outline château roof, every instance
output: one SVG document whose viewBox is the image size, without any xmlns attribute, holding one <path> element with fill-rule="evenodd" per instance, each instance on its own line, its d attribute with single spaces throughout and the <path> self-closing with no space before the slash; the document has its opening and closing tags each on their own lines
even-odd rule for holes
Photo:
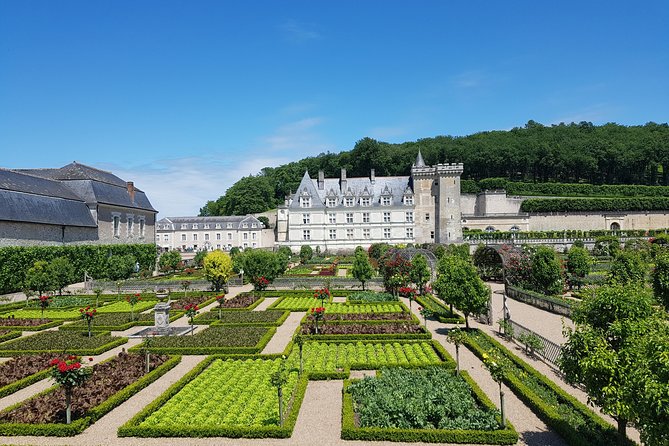
<svg viewBox="0 0 669 446">
<path fill-rule="evenodd" d="M 414 167 L 426 167 L 426 165 L 421 153 L 420 149 L 419 149 L 416 160 L 414 164 Z"/>
<path fill-rule="evenodd" d="M 262 222 L 252 215 L 248 215 L 244 216 L 221 216 L 191 217 L 166 217 L 159 220 L 156 224 L 156 230 L 174 230 L 181 229 L 181 224 L 186 224 L 190 225 L 195 224 L 223 224 L 227 225 L 229 223 L 233 224 L 233 229 L 242 229 L 244 223 L 248 223 L 250 228 L 251 224 L 255 223 L 258 229 L 263 229 L 264 225 Z M 226 227 L 222 227 L 219 229 L 226 229 Z M 202 227 L 198 227 L 198 229 L 203 229 Z M 215 229 L 213 226 L 209 229 Z"/>
</svg>

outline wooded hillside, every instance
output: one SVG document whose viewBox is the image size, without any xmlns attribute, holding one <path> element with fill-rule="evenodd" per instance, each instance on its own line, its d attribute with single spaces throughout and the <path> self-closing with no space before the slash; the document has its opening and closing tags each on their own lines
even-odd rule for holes
<svg viewBox="0 0 669 446">
<path fill-rule="evenodd" d="M 243 178 L 228 189 L 223 196 L 214 201 L 209 201 L 201 208 L 200 215 L 240 215 L 265 211 L 283 202 L 285 196 L 296 189 L 306 169 L 313 178 L 321 168 L 327 177 L 339 177 L 341 167 L 346 169 L 349 177 L 367 176 L 373 167 L 377 176 L 408 175 L 419 148 L 428 165 L 447 162 L 462 162 L 465 166 L 463 177 L 463 186 L 463 191 L 473 192 L 479 189 L 479 180 L 497 178 L 528 183 L 544 183 L 549 182 L 568 183 L 660 185 L 669 186 L 669 127 L 667 123 L 659 124 L 651 123 L 641 126 L 624 126 L 611 123 L 599 126 L 586 122 L 545 126 L 530 120 L 524 127 L 505 131 L 488 131 L 462 137 L 440 136 L 397 144 L 383 143 L 370 138 L 360 139 L 352 150 L 338 153 L 325 153 L 273 168 L 264 168 L 258 175 Z"/>
</svg>

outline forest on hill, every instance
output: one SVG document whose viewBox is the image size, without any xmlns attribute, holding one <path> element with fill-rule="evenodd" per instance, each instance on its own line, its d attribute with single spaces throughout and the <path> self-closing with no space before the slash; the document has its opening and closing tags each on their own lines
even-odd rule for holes
<svg viewBox="0 0 669 446">
<path fill-rule="evenodd" d="M 530 120 L 525 126 L 505 131 L 488 131 L 460 137 L 440 136 L 396 144 L 381 142 L 367 137 L 358 141 L 352 150 L 338 153 L 325 153 L 273 168 L 265 167 L 256 175 L 242 178 L 217 199 L 209 201 L 201 208 L 200 215 L 241 215 L 266 211 L 283 202 L 286 195 L 296 190 L 306 169 L 313 178 L 323 169 L 326 177 L 339 177 L 341 168 L 346 168 L 348 177 L 368 176 L 373 167 L 377 176 L 408 175 L 419 149 L 428 165 L 457 162 L 464 164 L 463 191 L 475 192 L 481 180 L 493 178 L 508 182 L 541 183 L 586 183 L 596 185 L 630 184 L 652 186 L 669 186 L 669 125 L 650 123 L 640 126 L 626 126 L 610 123 L 599 126 L 586 122 L 546 126 Z"/>
</svg>

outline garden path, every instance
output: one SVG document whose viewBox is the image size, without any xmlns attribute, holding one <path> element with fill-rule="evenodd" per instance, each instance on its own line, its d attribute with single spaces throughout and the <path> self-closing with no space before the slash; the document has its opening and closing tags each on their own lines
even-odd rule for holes
<svg viewBox="0 0 669 446">
<path fill-rule="evenodd" d="M 277 297 L 265 297 L 265 298 L 255 309 L 254 307 L 254 311 L 263 311 L 276 302 L 279 298 Z"/>
<path fill-rule="evenodd" d="M 262 354 L 276 354 L 284 352 L 285 348 L 291 340 L 295 331 L 300 324 L 301 319 L 305 316 L 306 312 L 292 312 L 282 325 L 278 327 L 276 332 L 272 338 L 262 351 Z"/>
</svg>

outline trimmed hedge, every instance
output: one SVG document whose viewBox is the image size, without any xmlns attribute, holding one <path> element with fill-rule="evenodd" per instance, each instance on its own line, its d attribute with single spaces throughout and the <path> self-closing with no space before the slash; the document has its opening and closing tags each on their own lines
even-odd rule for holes
<svg viewBox="0 0 669 446">
<path fill-rule="evenodd" d="M 20 337 L 21 337 L 22 333 L 19 331 L 9 331 L 9 332 L 2 335 L 0 335 L 0 343 Z"/>
<path fill-rule="evenodd" d="M 669 186 L 661 186 L 631 185 L 627 184 L 615 185 L 597 185 L 581 183 L 555 183 L 551 182 L 535 183 L 510 181 L 505 178 L 488 178 L 479 181 L 477 185 L 466 184 L 468 193 L 476 193 L 476 187 L 489 190 L 502 189 L 506 190 L 509 195 L 535 195 L 556 196 L 611 197 L 669 197 Z M 463 186 L 461 182 L 461 191 Z"/>
<path fill-rule="evenodd" d="M 283 426 L 234 426 L 216 427 L 194 426 L 188 429 L 179 428 L 167 429 L 163 426 L 159 427 L 139 426 L 144 420 L 161 407 L 207 368 L 215 359 L 227 359 L 232 357 L 225 355 L 218 355 L 208 357 L 169 388 L 160 396 L 118 429 L 117 436 L 122 437 L 219 437 L 244 438 L 289 438 L 292 434 L 308 384 L 308 378 L 306 374 L 302 375 L 298 382 L 290 409 Z M 277 355 L 241 355 L 233 359 L 271 359 Z"/>
<path fill-rule="evenodd" d="M 417 304 L 433 312 L 433 316 L 432 317 L 438 321 L 444 323 L 455 324 L 464 323 L 465 321 L 463 317 L 450 311 L 451 309 L 430 295 L 423 295 L 421 296 L 416 296 L 415 301 Z"/>
<path fill-rule="evenodd" d="M 403 319 L 389 319 L 367 320 L 359 320 L 355 319 L 347 320 L 333 320 L 321 321 L 320 324 L 336 325 L 357 324 L 366 324 L 373 325 L 377 324 L 396 323 L 421 324 L 421 322 L 415 314 L 409 313 L 411 317 L 409 320 Z M 300 325 L 303 325 L 309 322 L 308 320 L 310 316 L 307 312 L 300 321 Z M 387 313 L 390 314 L 407 314 L 405 313 Z M 336 315 L 345 314 L 347 313 L 336 313 Z"/>
<path fill-rule="evenodd" d="M 122 337 L 112 337 L 109 332 L 95 332 L 91 338 L 85 337 L 83 332 L 44 331 L 33 335 L 12 340 L 0 344 L 0 356 L 12 356 L 28 354 L 45 353 L 51 352 L 56 353 L 66 353 L 76 355 L 93 356 L 97 355 L 128 342 L 128 338 Z"/>
<path fill-rule="evenodd" d="M 218 306 L 208 312 L 200 314 L 194 318 L 195 324 L 210 324 L 216 326 L 222 325 L 229 326 L 281 326 L 290 314 L 289 311 L 272 310 L 258 311 L 221 311 L 221 320 L 218 319 Z"/>
<path fill-rule="evenodd" d="M 39 325 L 34 326 L 30 326 L 2 325 L 2 319 L 0 319 L 0 330 L 8 330 L 31 331 L 41 331 L 50 328 L 56 327 L 62 324 L 63 320 L 50 321 L 46 323 Z"/>
<path fill-rule="evenodd" d="M 522 212 L 535 213 L 580 212 L 590 212 L 611 211 L 615 212 L 644 211 L 664 211 L 669 210 L 669 197 L 640 197 L 636 198 L 572 198 L 540 199 L 528 199 L 522 202 L 520 209 Z"/>
<path fill-rule="evenodd" d="M 492 431 L 472 430 L 417 429 L 400 429 L 390 428 L 360 427 L 356 425 L 353 399 L 347 389 L 352 380 L 345 380 L 343 391 L 342 424 L 341 438 L 345 440 L 378 441 L 425 442 L 436 443 L 462 443 L 511 445 L 518 442 L 518 434 L 511 423 L 507 419 L 505 428 Z M 479 404 L 491 410 L 497 410 L 495 406 L 470 376 L 463 370 L 460 375 L 472 389 L 472 394 Z M 498 417 L 498 423 L 502 419 Z"/>
<path fill-rule="evenodd" d="M 411 340 L 424 340 L 431 339 L 432 337 L 431 333 L 423 330 L 423 333 L 388 334 L 347 334 L 337 335 L 333 334 L 327 335 L 316 334 L 302 335 L 305 340 L 316 341 L 337 341 L 341 340 L 362 341 L 390 340 L 394 341 Z"/>
<path fill-rule="evenodd" d="M 131 313 L 102 313 L 96 315 L 92 322 L 91 327 L 91 331 L 123 331 L 136 326 L 153 326 L 155 322 L 153 313 L 147 314 L 139 314 L 135 313 L 135 318 L 140 318 L 139 320 L 129 321 Z M 64 324 L 58 330 L 73 331 L 88 331 L 87 321 L 80 320 L 75 322 Z M 183 312 L 179 311 L 171 314 L 169 321 L 172 322 L 183 316 Z M 124 319 L 128 322 L 123 323 Z"/>
<path fill-rule="evenodd" d="M 0 294 L 5 294 L 21 290 L 25 277 L 26 272 L 37 260 L 50 261 L 55 258 L 62 257 L 67 257 L 74 268 L 76 277 L 83 277 L 85 272 L 94 277 L 104 277 L 107 272 L 107 260 L 110 255 L 117 256 L 131 254 L 139 263 L 142 269 L 152 269 L 155 265 L 157 255 L 155 245 L 151 244 L 82 245 L 49 246 L 11 247 L 0 248 Z"/>
<path fill-rule="evenodd" d="M 181 360 L 181 356 L 175 356 L 159 366 L 130 385 L 121 390 L 97 406 L 93 408 L 84 416 L 74 421 L 70 424 L 55 423 L 37 424 L 11 423 L 0 423 L 0 435 L 11 436 L 73 436 L 80 433 L 103 416 L 155 381 L 177 365 Z M 35 397 L 54 391 L 55 386 L 38 393 Z M 25 402 L 20 402 L 15 405 L 4 410 L 9 411 Z M 50 369 L 45 372 L 50 375 Z"/>
<path fill-rule="evenodd" d="M 472 333 L 479 334 L 493 347 L 522 371 L 518 377 L 508 369 L 505 373 L 503 379 L 506 385 L 541 419 L 563 437 L 568 444 L 574 446 L 609 446 L 618 442 L 616 429 L 574 397 L 562 389 L 553 382 L 482 331 L 476 329 L 469 332 L 464 344 L 477 356 L 483 361 L 483 355 L 489 353 L 473 338 Z M 569 407 L 583 419 L 583 426 L 591 429 L 587 432 L 575 426 L 569 414 L 561 413 L 559 409 L 547 402 L 526 384 L 529 380 L 533 380 L 564 405 Z M 635 444 L 627 438 L 625 444 L 629 446 Z"/>
<path fill-rule="evenodd" d="M 38 372 L 0 388 L 0 398 L 4 397 L 13 393 L 30 385 L 48 377 L 51 373 L 51 368 L 46 369 Z"/>
</svg>

